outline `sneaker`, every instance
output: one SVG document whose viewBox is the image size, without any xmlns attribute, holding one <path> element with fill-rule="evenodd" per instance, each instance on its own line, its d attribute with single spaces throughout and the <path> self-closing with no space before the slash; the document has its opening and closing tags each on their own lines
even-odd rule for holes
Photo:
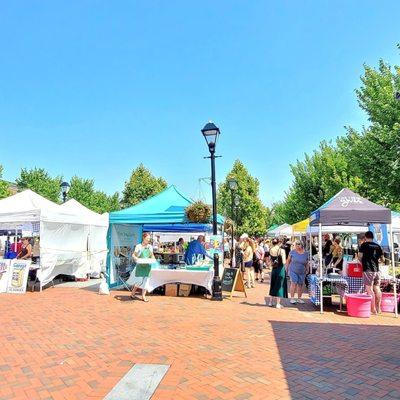
<svg viewBox="0 0 400 400">
<path fill-rule="evenodd" d="M 273 307 L 274 305 L 272 302 L 268 304 L 269 307 Z"/>
<path fill-rule="evenodd" d="M 281 304 L 277 304 L 275 307 L 278 309 L 283 309 L 284 308 Z"/>
<path fill-rule="evenodd" d="M 297 303 L 296 299 L 292 298 L 291 300 L 290 298 L 290 304 L 296 304 Z"/>
<path fill-rule="evenodd" d="M 302 300 L 301 298 L 297 300 L 297 303 L 301 304 L 305 304 L 304 300 Z"/>
</svg>

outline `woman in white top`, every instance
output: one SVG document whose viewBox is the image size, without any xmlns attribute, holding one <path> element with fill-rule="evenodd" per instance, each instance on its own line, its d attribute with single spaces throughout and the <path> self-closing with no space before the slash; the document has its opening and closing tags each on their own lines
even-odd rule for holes
<svg viewBox="0 0 400 400">
<path fill-rule="evenodd" d="M 143 233 L 142 238 L 142 243 L 137 245 L 134 250 L 132 257 L 136 263 L 139 258 L 150 258 L 155 260 L 153 249 L 150 243 L 151 238 L 149 233 Z M 145 289 L 148 277 L 143 277 L 136 280 L 131 293 L 131 297 L 134 298 L 137 290 L 139 287 L 142 291 L 142 298 L 144 302 L 148 302 L 148 299 L 146 297 L 146 289 Z"/>
</svg>

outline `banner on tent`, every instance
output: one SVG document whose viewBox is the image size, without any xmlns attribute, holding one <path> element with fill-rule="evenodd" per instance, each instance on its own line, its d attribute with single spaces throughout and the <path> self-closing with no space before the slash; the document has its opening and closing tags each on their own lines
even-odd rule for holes
<svg viewBox="0 0 400 400">
<path fill-rule="evenodd" d="M 219 264 L 222 265 L 223 263 L 223 254 L 224 252 L 223 239 L 222 235 L 211 235 L 207 240 L 205 246 L 206 249 L 209 255 L 213 258 L 214 258 L 214 254 L 218 254 L 219 258 Z"/>
<path fill-rule="evenodd" d="M 21 294 L 26 292 L 26 288 L 31 261 L 25 260 L 13 260 L 9 269 L 8 277 L 7 292 L 10 293 Z"/>
<path fill-rule="evenodd" d="M 0 260 L 0 293 L 4 293 L 7 292 L 8 279 L 10 268 L 11 260 Z"/>
<path fill-rule="evenodd" d="M 111 227 L 111 257 L 110 280 L 110 285 L 114 284 L 118 281 L 118 277 L 128 273 L 133 263 L 132 256 L 136 244 L 140 243 L 142 230 L 141 226 L 129 224 L 113 224 Z"/>
</svg>

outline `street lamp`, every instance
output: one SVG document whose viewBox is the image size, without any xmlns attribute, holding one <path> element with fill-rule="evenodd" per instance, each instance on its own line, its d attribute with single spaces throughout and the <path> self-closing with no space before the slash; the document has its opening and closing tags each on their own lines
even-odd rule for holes
<svg viewBox="0 0 400 400">
<path fill-rule="evenodd" d="M 68 193 L 70 189 L 70 185 L 69 183 L 64 181 L 65 182 L 62 182 L 60 186 L 62 193 L 63 199 L 63 203 L 65 203 L 67 196 Z"/>
<path fill-rule="evenodd" d="M 217 235 L 217 203 L 216 194 L 215 161 L 215 151 L 216 145 L 220 132 L 219 128 L 213 123 L 209 121 L 204 127 L 201 131 L 206 141 L 210 153 L 211 165 L 211 176 L 212 198 L 212 215 L 213 235 Z M 221 281 L 219 274 L 219 257 L 217 253 L 214 253 L 214 269 L 213 292 L 213 300 L 222 300 Z"/>
<path fill-rule="evenodd" d="M 234 245 L 234 192 L 237 190 L 238 186 L 237 180 L 233 178 L 229 178 L 228 181 L 228 185 L 231 192 L 231 206 L 232 226 L 231 249 L 231 266 L 233 266 Z"/>
</svg>

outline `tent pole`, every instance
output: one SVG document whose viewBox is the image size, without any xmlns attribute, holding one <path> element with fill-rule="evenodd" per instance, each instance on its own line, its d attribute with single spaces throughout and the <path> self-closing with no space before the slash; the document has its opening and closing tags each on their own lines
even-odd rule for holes
<svg viewBox="0 0 400 400">
<path fill-rule="evenodd" d="M 389 243 L 390 247 L 391 255 L 392 268 L 394 285 L 394 290 L 395 310 L 395 316 L 397 319 L 398 315 L 398 311 L 397 294 L 397 286 L 395 270 L 394 246 L 393 233 L 393 231 L 392 224 L 389 225 L 390 237 Z"/>
<path fill-rule="evenodd" d="M 323 273 L 322 254 L 322 225 L 323 224 L 319 223 L 319 268 L 320 272 L 319 276 L 320 280 L 319 284 L 320 286 L 320 312 L 322 315 L 323 311 L 323 284 L 322 277 Z"/>
</svg>

